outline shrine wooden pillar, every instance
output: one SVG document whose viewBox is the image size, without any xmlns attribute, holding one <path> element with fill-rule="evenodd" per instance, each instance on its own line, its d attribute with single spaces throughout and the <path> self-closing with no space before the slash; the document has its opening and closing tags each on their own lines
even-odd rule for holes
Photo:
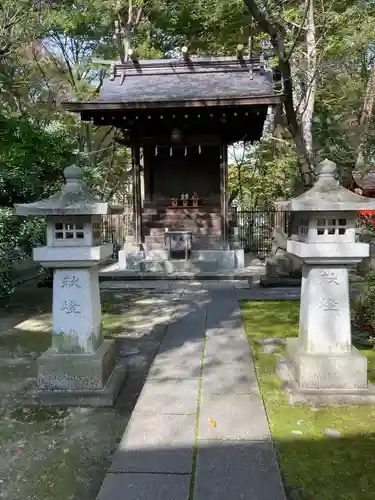
<svg viewBox="0 0 375 500">
<path fill-rule="evenodd" d="M 221 225 L 222 241 L 223 249 L 227 249 L 228 243 L 228 148 L 227 143 L 222 143 L 220 147 L 220 182 L 221 204 Z"/>
<path fill-rule="evenodd" d="M 132 147 L 132 176 L 133 188 L 132 192 L 133 196 L 133 221 L 134 239 L 136 244 L 139 245 L 142 243 L 142 214 L 141 191 L 140 168 L 140 148 L 138 144 L 134 144 Z"/>
</svg>

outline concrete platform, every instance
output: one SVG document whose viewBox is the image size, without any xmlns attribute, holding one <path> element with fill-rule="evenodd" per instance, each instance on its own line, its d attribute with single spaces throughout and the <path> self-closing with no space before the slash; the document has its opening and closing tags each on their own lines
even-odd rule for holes
<svg viewBox="0 0 375 500">
<path fill-rule="evenodd" d="M 197 253 L 197 259 L 194 261 L 197 265 L 192 266 L 191 261 L 172 261 L 166 268 L 164 260 L 160 260 L 158 265 L 152 266 L 147 270 L 122 270 L 118 262 L 100 268 L 99 277 L 100 282 L 112 280 L 117 281 L 152 280 L 217 280 L 242 280 L 246 279 L 252 282 L 259 282 L 260 277 L 264 275 L 265 269 L 264 263 L 245 254 L 244 267 L 235 269 L 218 269 L 216 265 L 210 264 L 211 261 L 200 260 Z M 203 268 L 202 265 L 210 266 L 206 269 Z"/>
<path fill-rule="evenodd" d="M 202 289 L 197 293 L 183 294 L 172 318 L 123 437 L 96 500 L 218 500 L 238 499 L 249 500 L 286 500 L 269 430 L 268 423 L 239 309 L 234 284 L 227 286 Z"/>
</svg>

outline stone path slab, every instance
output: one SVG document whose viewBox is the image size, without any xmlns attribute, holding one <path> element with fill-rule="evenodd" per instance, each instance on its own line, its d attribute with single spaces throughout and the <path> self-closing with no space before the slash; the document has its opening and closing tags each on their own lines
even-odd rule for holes
<svg viewBox="0 0 375 500">
<path fill-rule="evenodd" d="M 217 285 L 208 289 L 197 289 L 203 294 L 183 293 L 167 328 L 165 337 L 162 342 L 127 428 L 99 494 L 97 500 L 235 500 L 286 500 L 254 367 L 239 308 L 235 285 Z"/>
<path fill-rule="evenodd" d="M 252 366 L 247 362 L 236 362 L 236 366 L 233 370 L 233 363 L 225 363 L 215 360 L 211 364 L 206 362 L 203 369 L 202 386 L 203 394 L 242 394 L 255 393 L 258 389 L 258 384 L 255 372 Z"/>
<path fill-rule="evenodd" d="M 282 488 L 279 472 L 272 446 L 268 443 L 256 442 L 245 442 L 229 443 L 225 441 L 207 442 L 200 442 L 198 453 L 194 500 L 285 500 L 285 495 Z"/>
<path fill-rule="evenodd" d="M 270 436 L 268 424 L 263 405 L 263 401 L 259 395 L 249 394 L 207 394 L 203 393 L 199 421 L 199 440 L 205 440 L 210 439 L 230 441 L 255 441 L 270 440 Z M 211 419 L 215 420 L 215 426 L 210 423 Z"/>
<path fill-rule="evenodd" d="M 109 472 L 138 473 L 190 474 L 194 450 L 192 444 L 195 438 L 196 415 L 152 415 L 138 415 L 131 420 L 115 455 Z"/>
<path fill-rule="evenodd" d="M 138 401 L 134 409 L 134 413 L 149 413 L 162 415 L 171 414 L 177 415 L 184 414 L 195 414 L 197 411 L 197 402 L 199 386 L 199 378 L 180 380 L 166 378 L 161 380 L 155 379 L 150 379 L 146 381 Z"/>
<path fill-rule="evenodd" d="M 190 475 L 164 474 L 128 474 L 108 473 L 96 500 L 189 500 L 189 495 Z"/>
</svg>

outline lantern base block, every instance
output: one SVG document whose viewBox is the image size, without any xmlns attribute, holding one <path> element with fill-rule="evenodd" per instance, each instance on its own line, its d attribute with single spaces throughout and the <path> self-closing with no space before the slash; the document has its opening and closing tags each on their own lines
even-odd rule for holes
<svg viewBox="0 0 375 500">
<path fill-rule="evenodd" d="M 76 406 L 99 407 L 113 406 L 126 376 L 126 365 L 116 365 L 116 356 L 115 341 L 105 340 L 97 352 L 92 354 L 71 354 L 57 353 L 50 348 L 37 359 L 37 383 L 28 391 L 28 397 L 37 404 L 52 406 Z"/>
<path fill-rule="evenodd" d="M 304 390 L 299 387 L 292 373 L 289 360 L 282 358 L 277 361 L 277 374 L 282 383 L 284 389 L 288 396 L 289 404 L 293 405 L 298 404 L 309 404 L 313 406 L 326 405 L 345 405 L 349 404 L 354 405 L 375 405 L 375 386 L 369 383 L 367 389 L 347 390 Z"/>
<path fill-rule="evenodd" d="M 309 353 L 303 352 L 299 344 L 299 338 L 293 338 L 287 340 L 287 360 L 289 369 L 299 389 L 304 392 L 337 392 L 360 391 L 367 390 L 367 358 L 363 355 L 353 346 L 350 352 L 340 353 Z"/>
</svg>

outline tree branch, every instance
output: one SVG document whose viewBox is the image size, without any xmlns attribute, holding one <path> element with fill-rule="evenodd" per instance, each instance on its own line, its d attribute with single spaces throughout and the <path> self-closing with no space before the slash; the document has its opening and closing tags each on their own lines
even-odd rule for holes
<svg viewBox="0 0 375 500">
<path fill-rule="evenodd" d="M 292 46 L 289 52 L 287 59 L 289 61 L 293 53 L 303 29 L 305 29 L 306 31 L 305 24 L 306 20 L 309 10 L 310 4 L 313 0 L 308 0 L 306 3 L 305 11 L 300 25 L 296 36 Z"/>
</svg>

